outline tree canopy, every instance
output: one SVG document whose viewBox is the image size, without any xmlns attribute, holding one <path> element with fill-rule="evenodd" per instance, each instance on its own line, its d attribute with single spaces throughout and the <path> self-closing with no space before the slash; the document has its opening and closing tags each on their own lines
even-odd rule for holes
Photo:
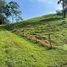
<svg viewBox="0 0 67 67">
<path fill-rule="evenodd" d="M 8 17 L 12 17 L 12 23 L 13 21 L 14 16 L 20 18 L 20 14 L 21 12 L 19 8 L 19 5 L 16 3 L 18 2 L 12 1 L 8 3 L 5 2 L 5 0 L 0 0 L 0 24 L 2 24 L 8 22 Z"/>
<path fill-rule="evenodd" d="M 58 3 L 59 5 L 61 3 L 62 4 L 63 12 L 63 17 L 65 18 L 67 14 L 67 0 L 59 0 Z"/>
</svg>

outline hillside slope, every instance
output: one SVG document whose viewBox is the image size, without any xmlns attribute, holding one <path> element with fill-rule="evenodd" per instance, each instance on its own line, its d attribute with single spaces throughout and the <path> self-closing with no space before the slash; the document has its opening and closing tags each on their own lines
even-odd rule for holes
<svg viewBox="0 0 67 67">
<path fill-rule="evenodd" d="M 64 21 L 62 17 L 63 16 L 57 16 L 59 15 L 51 14 L 53 15 L 49 15 L 35 18 L 30 19 L 22 22 L 17 22 L 19 23 L 12 24 L 12 26 L 10 26 L 10 29 L 15 33 L 18 35 L 20 35 L 20 36 L 25 38 L 35 43 L 38 41 L 40 41 L 41 45 L 42 44 L 44 43 L 41 42 L 45 41 L 44 45 L 46 45 L 46 43 L 49 45 L 49 41 L 48 36 L 49 38 L 49 31 L 51 35 L 51 42 L 53 46 L 58 46 L 67 45 L 67 21 Z M 38 38 L 42 40 L 42 41 L 36 39 Z"/>
<path fill-rule="evenodd" d="M 55 67 L 58 66 L 58 67 L 63 66 L 61 67 L 67 66 L 67 52 L 66 54 L 67 51 L 65 51 L 58 49 L 47 50 L 47 49 L 41 46 L 39 46 L 36 44 L 34 44 L 18 36 L 13 33 L 9 32 L 11 31 L 3 30 L 1 28 L 0 33 L 0 67 L 45 67 L 52 66 L 50 67 L 55 66 Z"/>
<path fill-rule="evenodd" d="M 4 27 L 5 26 L 0 26 L 0 67 L 67 67 L 67 22 L 63 20 L 62 16 L 54 15 L 48 15 L 46 16 L 39 17 L 35 18 L 32 18 L 32 19 L 21 22 L 16 23 L 8 25 Z M 46 48 L 49 48 L 45 46 L 49 44 L 48 37 L 49 31 L 50 29 L 51 37 L 51 43 L 53 47 L 56 47 L 50 50 Z M 50 23 L 50 27 L 49 25 Z"/>
</svg>

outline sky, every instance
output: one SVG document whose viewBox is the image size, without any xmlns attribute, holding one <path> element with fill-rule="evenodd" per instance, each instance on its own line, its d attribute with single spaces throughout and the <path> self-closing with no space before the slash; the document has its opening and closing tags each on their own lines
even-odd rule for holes
<svg viewBox="0 0 67 67">
<path fill-rule="evenodd" d="M 61 5 L 59 5 L 57 4 L 58 0 L 13 0 L 14 1 L 15 1 L 20 5 L 20 9 L 22 12 L 21 17 L 22 15 L 23 19 L 28 19 L 40 16 L 45 15 L 52 13 L 55 13 L 57 11 L 55 10 L 62 9 Z M 5 0 L 8 2 L 12 0 Z"/>
</svg>

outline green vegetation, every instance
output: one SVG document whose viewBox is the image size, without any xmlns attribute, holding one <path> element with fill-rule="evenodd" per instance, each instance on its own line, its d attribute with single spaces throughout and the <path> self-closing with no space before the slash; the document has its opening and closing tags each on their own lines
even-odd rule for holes
<svg viewBox="0 0 67 67">
<path fill-rule="evenodd" d="M 0 67 L 49 67 L 49 66 L 53 67 L 51 66 L 56 67 L 54 66 L 58 67 L 56 66 L 60 67 L 63 66 L 61 67 L 67 66 L 67 51 L 66 50 L 62 50 L 57 48 L 58 49 L 47 50 L 46 47 L 39 46 L 36 44 L 31 43 L 31 42 L 24 39 L 18 36 L 13 33 L 12 33 L 9 31 L 3 29 L 3 31 L 1 28 L 0 33 Z"/>
<path fill-rule="evenodd" d="M 8 3 L 4 0 L 0 0 L 0 25 L 6 23 L 6 25 L 8 21 L 9 22 L 11 20 L 7 20 L 11 17 L 12 17 L 12 21 L 13 23 L 15 18 L 18 22 L 21 18 L 22 21 L 21 15 L 20 17 L 21 10 L 20 12 L 19 5 L 16 3 L 18 2 L 12 1 Z"/>
<path fill-rule="evenodd" d="M 64 18 L 66 18 L 67 16 L 67 0 L 59 0 L 58 3 L 59 5 L 61 3 L 63 10 L 62 9 L 63 17 Z"/>
<path fill-rule="evenodd" d="M 62 2 L 63 10 L 62 10 L 56 14 L 52 14 L 31 19 L 19 22 L 21 18 L 22 21 L 22 19 L 20 15 L 19 5 L 14 1 L 10 1 L 12 2 L 7 3 L 3 0 L 0 0 L 0 67 L 67 67 L 67 22 L 66 20 L 67 16 L 66 18 L 67 10 L 67 0 L 59 0 L 58 3 L 58 4 Z M 8 24 L 9 21 L 8 18 L 10 19 L 10 17 L 12 18 L 12 22 L 14 22 L 14 19 L 16 19 L 16 23 L 14 23 Z M 62 16 L 63 13 L 63 18 Z M 7 24 L 4 24 L 5 23 Z"/>
<path fill-rule="evenodd" d="M 62 18 L 62 16 L 52 15 L 49 15 L 40 17 L 36 18 L 33 18 L 29 20 L 13 24 L 5 26 L 4 28 L 4 26 L 0 26 L 0 67 L 66 67 L 67 65 L 67 22 L 65 22 Z M 48 37 L 49 29 L 51 32 L 51 39 L 52 49 L 48 49 L 49 45 L 48 47 L 49 43 Z M 50 24 L 51 28 L 47 25 Z"/>
<path fill-rule="evenodd" d="M 33 19 L 18 23 L 12 25 L 10 29 L 12 29 L 13 32 L 31 41 L 35 43 L 37 43 L 37 37 L 42 39 L 42 41 L 44 41 L 48 43 L 49 46 L 49 37 L 48 39 L 49 33 L 49 31 L 50 29 L 51 39 L 52 46 L 56 47 L 54 46 L 58 46 L 62 45 L 67 44 L 66 40 L 67 42 L 67 30 L 66 32 L 67 28 L 67 22 L 65 22 L 62 18 L 62 16 L 54 15 L 48 15 L 46 16 L 39 17 L 37 18 L 33 18 Z M 50 27 L 49 25 L 50 23 Z M 42 42 L 41 44 L 43 44 Z"/>
</svg>

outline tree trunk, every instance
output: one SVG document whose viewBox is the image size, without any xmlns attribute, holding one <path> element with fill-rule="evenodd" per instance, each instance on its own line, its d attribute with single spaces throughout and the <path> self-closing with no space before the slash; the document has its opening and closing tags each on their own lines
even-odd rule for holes
<svg viewBox="0 0 67 67">
<path fill-rule="evenodd" d="M 49 32 L 48 36 L 49 42 L 49 48 L 52 49 L 51 38 L 51 34 Z"/>
</svg>

